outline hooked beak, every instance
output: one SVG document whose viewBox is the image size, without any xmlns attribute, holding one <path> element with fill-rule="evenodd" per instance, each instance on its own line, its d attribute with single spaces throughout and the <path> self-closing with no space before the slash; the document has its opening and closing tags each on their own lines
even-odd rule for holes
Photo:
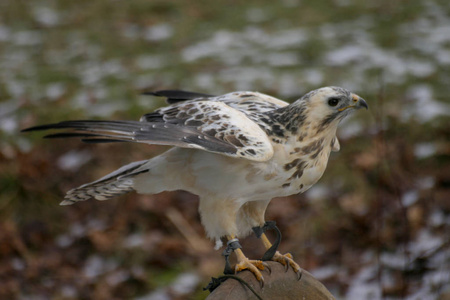
<svg viewBox="0 0 450 300">
<path fill-rule="evenodd" d="M 357 109 L 362 108 L 362 107 L 366 108 L 367 111 L 368 109 L 368 105 L 366 101 L 362 98 L 355 94 L 352 94 L 352 99 L 354 103 L 353 107 Z"/>
<path fill-rule="evenodd" d="M 359 109 L 364 107 L 364 108 L 368 109 L 368 105 L 366 101 L 362 98 L 357 95 L 352 93 L 352 100 L 353 104 L 339 109 L 339 111 L 343 111 L 349 108 Z"/>
</svg>

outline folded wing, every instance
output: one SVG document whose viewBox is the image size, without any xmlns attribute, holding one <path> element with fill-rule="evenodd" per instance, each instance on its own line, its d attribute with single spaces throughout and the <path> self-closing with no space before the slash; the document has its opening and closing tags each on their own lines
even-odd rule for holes
<svg viewBox="0 0 450 300">
<path fill-rule="evenodd" d="M 55 129 L 62 129 L 64 132 L 47 135 L 46 138 L 80 137 L 85 142 L 97 143 L 104 142 L 134 142 L 150 144 L 167 145 L 188 148 L 196 148 L 233 157 L 238 157 L 256 161 L 265 161 L 271 158 L 273 154 L 273 148 L 267 135 L 256 123 L 248 118 L 244 113 L 221 102 L 204 100 L 198 100 L 179 102 L 143 116 L 140 121 L 108 121 L 86 120 L 67 121 L 34 127 L 23 130 L 28 131 Z"/>
</svg>

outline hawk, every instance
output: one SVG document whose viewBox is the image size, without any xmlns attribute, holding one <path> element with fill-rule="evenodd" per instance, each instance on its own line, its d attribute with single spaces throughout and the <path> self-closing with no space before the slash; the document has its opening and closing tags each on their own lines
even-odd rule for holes
<svg viewBox="0 0 450 300">
<path fill-rule="evenodd" d="M 88 143 L 127 142 L 174 146 L 162 154 L 147 160 L 133 162 L 97 180 L 68 191 L 61 205 L 69 205 L 90 199 L 106 200 L 133 191 L 144 194 L 156 194 L 164 191 L 185 190 L 200 196 L 199 209 L 202 223 L 208 237 L 216 242 L 216 249 L 222 246 L 221 238 L 226 238 L 237 256 L 236 272 L 247 268 L 254 273 L 257 279 L 263 282 L 261 272 L 267 265 L 259 260 L 249 260 L 243 253 L 237 241 L 266 224 L 264 215 L 271 198 L 303 193 L 316 183 L 324 173 L 331 151 L 338 151 L 340 147 L 336 132 L 339 122 L 357 109 L 369 107 L 364 99 L 341 87 L 324 87 L 308 93 L 291 104 L 258 92 L 240 91 L 217 96 L 181 91 L 166 90 L 148 94 L 167 97 L 168 106 L 142 116 L 139 121 L 76 120 L 32 127 L 22 131 L 30 131 L 54 129 L 64 131 L 44 136 L 48 138 L 60 138 L 77 137 Z M 289 253 L 282 255 L 275 249 L 270 258 L 292 268 L 299 274 L 301 269 L 293 260 Z M 261 229 L 258 235 L 267 249 L 274 248 Z"/>
</svg>

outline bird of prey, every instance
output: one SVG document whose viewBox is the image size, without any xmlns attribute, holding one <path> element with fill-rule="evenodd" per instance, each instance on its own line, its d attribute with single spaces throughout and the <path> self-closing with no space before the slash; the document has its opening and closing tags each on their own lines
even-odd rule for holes
<svg viewBox="0 0 450 300">
<path fill-rule="evenodd" d="M 185 190 L 200 196 L 199 209 L 202 223 L 209 238 L 216 242 L 216 249 L 222 246 L 221 238 L 226 238 L 233 247 L 237 260 L 235 271 L 247 269 L 254 273 L 257 279 L 263 282 L 261 271 L 267 266 L 260 260 L 249 260 L 243 253 L 237 241 L 251 233 L 256 228 L 263 228 L 265 224 L 265 211 L 272 198 L 303 193 L 318 181 L 324 172 L 331 151 L 338 151 L 340 147 L 336 132 L 339 122 L 359 108 L 369 108 L 365 100 L 343 88 L 337 87 L 324 87 L 308 93 L 291 104 L 261 93 L 244 91 L 215 96 L 205 94 L 170 90 L 155 92 L 149 94 L 166 97 L 169 105 L 142 116 L 139 121 L 76 120 L 32 127 L 23 131 L 56 129 L 64 131 L 45 136 L 49 138 L 78 137 L 89 143 L 126 142 L 174 146 L 162 154 L 147 160 L 133 162 L 93 182 L 85 184 L 69 191 L 60 205 L 69 205 L 90 199 L 105 200 L 133 191 L 144 194 L 155 194 L 164 191 Z M 289 253 L 284 255 L 274 251 L 271 259 L 292 267 L 299 274 L 300 268 Z M 273 246 L 261 230 L 258 234 L 267 250 Z"/>
</svg>

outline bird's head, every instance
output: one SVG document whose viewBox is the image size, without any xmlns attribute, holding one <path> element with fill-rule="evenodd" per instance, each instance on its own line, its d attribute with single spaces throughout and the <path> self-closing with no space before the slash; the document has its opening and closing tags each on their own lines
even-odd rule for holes
<svg viewBox="0 0 450 300">
<path fill-rule="evenodd" d="M 294 105 L 299 105 L 303 107 L 306 118 L 305 123 L 308 122 L 318 130 L 316 131 L 321 131 L 329 127 L 337 127 L 338 124 L 342 119 L 356 110 L 362 108 L 369 109 L 366 101 L 357 95 L 343 88 L 337 87 L 324 87 L 310 92 L 297 101 Z"/>
</svg>

